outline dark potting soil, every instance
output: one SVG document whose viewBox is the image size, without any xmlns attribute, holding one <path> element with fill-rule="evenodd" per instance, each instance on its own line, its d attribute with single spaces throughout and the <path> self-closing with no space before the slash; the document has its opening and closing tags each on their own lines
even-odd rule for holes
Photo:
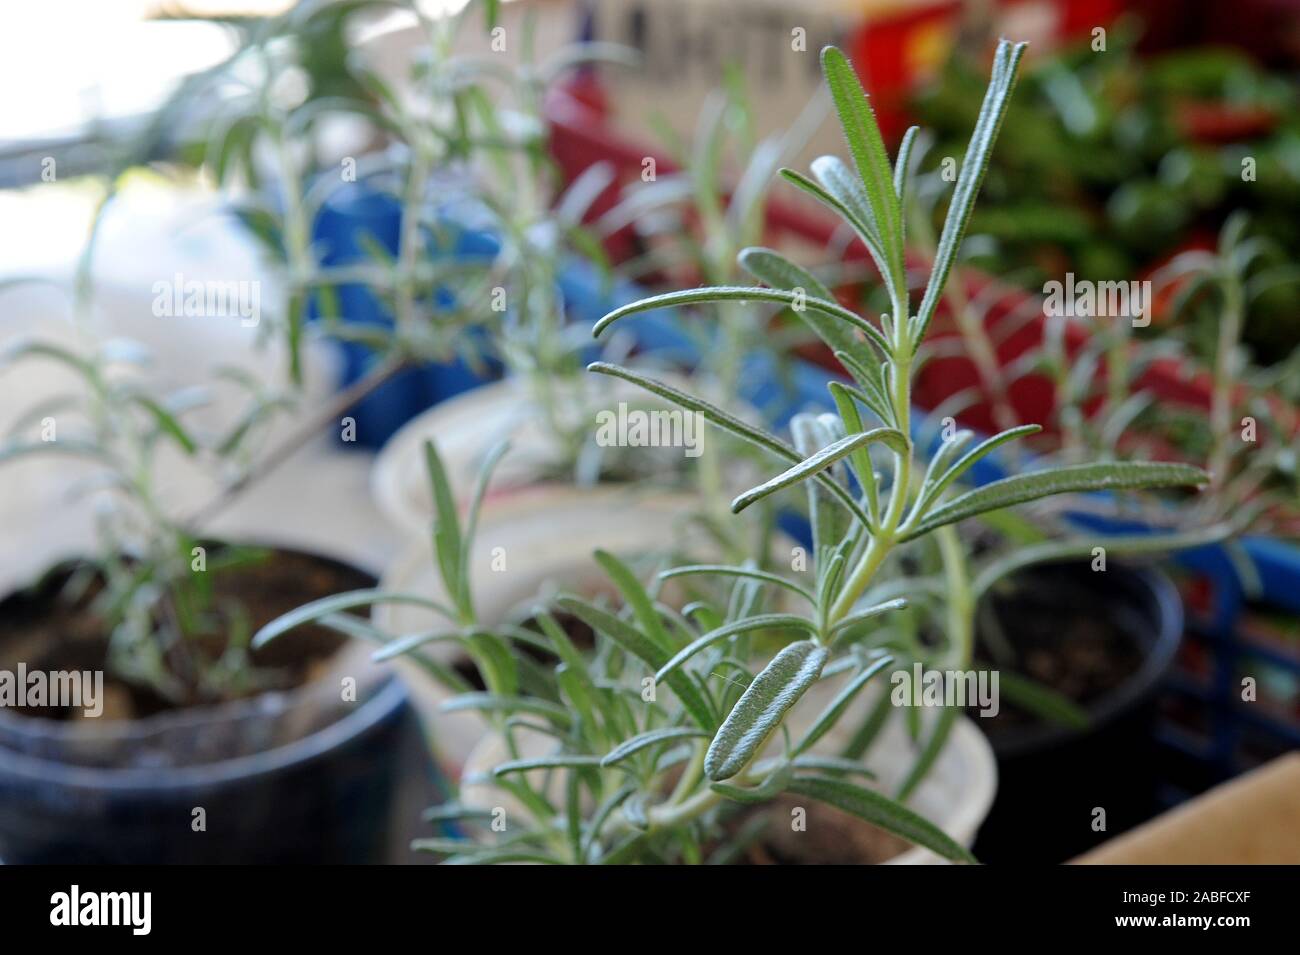
<svg viewBox="0 0 1300 955">
<path fill-rule="evenodd" d="M 74 599 L 65 586 L 72 575 L 72 567 L 54 572 L 30 589 L 13 595 L 0 603 L 0 666 L 11 668 L 22 660 L 30 670 L 104 670 L 105 718 L 136 719 L 195 703 L 216 703 L 228 700 L 196 699 L 182 704 L 164 697 L 147 686 L 118 678 L 107 668 L 108 636 L 92 605 L 101 585 L 94 581 Z M 237 605 L 246 616 L 253 631 L 307 602 L 341 592 L 372 586 L 373 578 L 342 563 L 303 553 L 275 550 L 258 562 L 212 571 L 214 606 Z M 288 690 L 311 681 L 343 643 L 344 637 L 324 627 L 305 626 L 282 636 L 264 648 L 250 652 L 257 680 L 245 697 L 267 689 Z M 15 710 L 50 719 L 69 719 L 79 714 L 77 710 L 42 707 L 37 710 Z M 203 649 L 210 654 L 219 654 L 223 647 L 210 642 Z"/>
<path fill-rule="evenodd" d="M 739 862 L 747 864 L 810 865 L 867 865 L 884 863 L 911 848 L 910 843 L 838 809 L 815 801 L 786 795 L 778 798 L 773 804 L 756 809 L 769 818 L 760 838 L 745 851 Z M 797 808 L 803 809 L 802 828 L 796 828 L 793 812 Z"/>
<path fill-rule="evenodd" d="M 1135 640 L 1132 623 L 1121 616 L 1127 611 L 1120 603 L 1109 604 L 1100 589 L 1063 587 L 1060 583 L 1032 576 L 1015 579 L 1009 592 L 989 595 L 992 605 L 983 611 L 995 615 L 1003 639 L 1013 653 L 1009 660 L 989 651 L 992 642 L 982 615 L 977 617 L 976 659 L 979 664 L 1013 672 L 1084 706 L 1101 698 L 1125 682 L 1141 668 L 1145 656 Z M 995 734 L 1000 727 L 1042 722 L 1042 718 L 1016 705 L 1004 691 L 997 716 L 980 718 L 981 727 Z"/>
</svg>

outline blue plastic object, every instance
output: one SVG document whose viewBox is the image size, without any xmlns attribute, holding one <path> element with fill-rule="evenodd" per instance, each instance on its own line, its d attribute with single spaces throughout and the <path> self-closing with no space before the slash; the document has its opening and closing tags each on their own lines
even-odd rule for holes
<svg viewBox="0 0 1300 955">
<path fill-rule="evenodd" d="M 355 420 L 356 445 L 374 449 L 383 445 L 406 421 L 432 405 L 478 386 L 500 373 L 489 364 L 487 377 L 478 373 L 464 359 L 403 370 L 346 412 Z M 321 208 L 313 227 L 313 242 L 321 251 L 320 264 L 331 268 L 372 260 L 367 247 L 370 242 L 396 256 L 401 226 L 401 207 L 396 198 L 365 183 L 353 183 L 336 190 Z M 338 285 L 337 294 L 340 313 L 349 324 L 391 326 L 393 318 L 387 307 L 365 284 Z M 338 341 L 343 360 L 342 389 L 352 385 L 372 368 L 376 360 L 371 348 L 358 342 Z M 455 244 L 448 254 L 470 257 L 489 257 L 496 252 L 496 242 L 484 234 L 460 230 L 452 233 Z M 318 302 L 311 303 L 308 320 L 319 320 Z"/>
</svg>

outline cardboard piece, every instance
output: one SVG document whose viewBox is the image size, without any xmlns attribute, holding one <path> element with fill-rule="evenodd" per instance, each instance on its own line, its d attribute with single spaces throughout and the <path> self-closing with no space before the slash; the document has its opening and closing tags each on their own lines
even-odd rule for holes
<svg viewBox="0 0 1300 955">
<path fill-rule="evenodd" d="M 1077 864 L 1300 864 L 1300 752 L 1291 753 L 1216 788 L 1073 860 Z"/>
</svg>

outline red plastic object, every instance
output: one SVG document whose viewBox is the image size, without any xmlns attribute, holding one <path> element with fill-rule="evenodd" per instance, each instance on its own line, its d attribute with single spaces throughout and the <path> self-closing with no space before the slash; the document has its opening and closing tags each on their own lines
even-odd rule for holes
<svg viewBox="0 0 1300 955">
<path fill-rule="evenodd" d="M 854 65 L 870 95 L 884 138 L 895 142 L 911 123 L 906 104 L 909 92 L 947 61 L 960 27 L 964 4 L 955 2 L 939 2 L 869 21 L 855 31 L 847 45 Z M 1090 35 L 1094 28 L 1108 26 L 1122 10 L 1120 0 L 1003 0 L 995 4 L 995 17 L 1002 22 L 1034 23 L 1040 34 L 1027 37 L 1015 36 L 1011 39 L 1029 39 L 1034 46 L 1044 42 L 1049 49 Z"/>
</svg>

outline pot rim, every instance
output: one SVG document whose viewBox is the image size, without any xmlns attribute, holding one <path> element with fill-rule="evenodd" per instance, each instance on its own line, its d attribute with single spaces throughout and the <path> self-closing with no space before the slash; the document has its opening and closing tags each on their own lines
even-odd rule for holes
<svg viewBox="0 0 1300 955">
<path fill-rule="evenodd" d="M 0 775 L 12 774 L 88 788 L 138 789 L 169 789 L 208 786 L 240 778 L 272 773 L 309 760 L 384 721 L 407 701 L 404 687 L 394 674 L 376 670 L 370 697 L 338 719 L 302 737 L 267 750 L 198 765 L 171 767 L 113 767 L 83 766 L 16 752 L 0 744 Z M 269 698 L 279 698 L 284 704 L 278 712 L 285 712 L 321 688 L 313 682 L 286 690 L 263 692 L 248 698 L 154 714 L 139 720 L 111 721 L 121 723 L 120 738 L 143 738 L 169 728 L 204 723 L 223 723 L 245 716 L 256 717 Z M 42 717 L 11 715 L 0 707 L 0 718 L 22 728 L 24 733 L 45 737 L 78 737 L 80 727 Z M 374 578 L 374 573 L 342 557 L 284 543 L 253 539 L 229 542 L 296 554 L 332 563 Z M 369 659 L 362 646 L 350 638 L 340 646 L 337 656 L 360 651 L 359 659 Z M 22 591 L 18 588 L 5 595 L 5 599 Z"/>
<path fill-rule="evenodd" d="M 390 674 L 385 676 L 378 692 L 341 718 L 318 730 L 290 743 L 261 752 L 198 766 L 166 768 L 113 768 L 76 766 L 19 753 L 0 747 L 0 774 L 88 789 L 135 790 L 174 790 L 205 788 L 282 771 L 312 760 L 362 735 L 373 727 L 391 718 L 406 705 L 407 695 L 402 682 Z"/>
</svg>

